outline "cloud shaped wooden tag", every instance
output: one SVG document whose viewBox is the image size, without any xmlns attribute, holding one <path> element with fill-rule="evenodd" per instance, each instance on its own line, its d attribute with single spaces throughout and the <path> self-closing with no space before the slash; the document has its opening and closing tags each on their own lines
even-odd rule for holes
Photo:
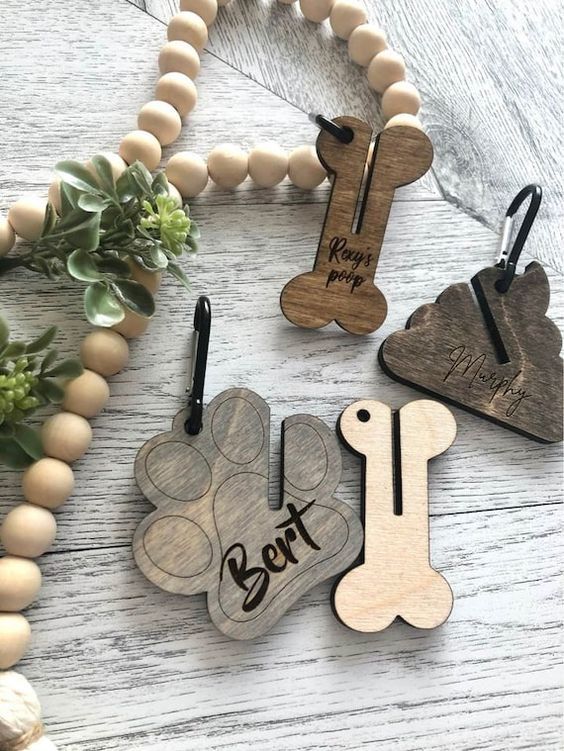
<svg viewBox="0 0 564 751">
<path fill-rule="evenodd" d="M 307 328 L 320 328 L 334 320 L 342 329 L 354 334 L 367 334 L 378 329 L 386 318 L 387 304 L 382 292 L 375 286 L 374 279 L 395 190 L 422 177 L 432 165 L 433 150 L 430 140 L 420 129 L 404 126 L 395 126 L 380 133 L 372 149 L 372 128 L 366 123 L 352 117 L 339 117 L 333 122 L 354 132 L 351 143 L 343 144 L 328 132 L 322 131 L 317 138 L 318 157 L 329 172 L 335 176 L 313 271 L 299 275 L 286 284 L 281 295 L 281 307 L 286 318 L 296 325 Z"/>
<path fill-rule="evenodd" d="M 277 511 L 268 507 L 269 452 L 269 407 L 257 393 L 244 389 L 230 389 L 217 396 L 205 411 L 202 431 L 193 437 L 184 431 L 185 412 L 177 414 L 171 432 L 158 435 L 143 446 L 135 462 L 135 475 L 142 493 L 158 508 L 137 527 L 133 545 L 135 559 L 142 572 L 162 590 L 188 595 L 206 591 L 209 613 L 216 627 L 231 638 L 250 639 L 265 633 L 308 589 L 345 569 L 357 556 L 362 545 L 363 531 L 359 519 L 347 505 L 332 497 L 341 475 L 341 455 L 335 437 L 322 421 L 309 415 L 295 415 L 284 420 L 282 427 L 282 505 Z"/>
<path fill-rule="evenodd" d="M 534 262 L 527 266 L 523 274 L 515 276 L 508 292 L 498 292 L 496 283 L 504 273 L 499 267 L 489 267 L 478 272 L 471 281 L 476 298 L 466 283 L 451 285 L 433 303 L 422 306 L 409 319 L 405 330 L 394 333 L 385 340 L 379 352 L 379 361 L 385 372 L 396 380 L 437 396 L 469 411 L 528 437 L 543 442 L 562 441 L 563 403 L 563 365 L 560 353 L 562 338 L 555 324 L 545 316 L 550 297 L 548 280 L 541 264 Z"/>
<path fill-rule="evenodd" d="M 356 402 L 343 411 L 339 421 L 339 430 L 343 441 L 351 450 L 364 458 L 363 472 L 365 544 L 362 564 L 345 574 L 336 585 L 333 594 L 333 607 L 338 618 L 351 629 L 364 632 L 375 632 L 385 629 L 397 616 L 417 628 L 433 628 L 446 621 L 452 609 L 453 597 L 448 581 L 430 565 L 427 475 L 427 464 L 429 460 L 447 450 L 456 437 L 456 423 L 450 411 L 441 404 L 428 400 L 413 401 L 394 413 L 386 404 L 371 400 Z"/>
</svg>

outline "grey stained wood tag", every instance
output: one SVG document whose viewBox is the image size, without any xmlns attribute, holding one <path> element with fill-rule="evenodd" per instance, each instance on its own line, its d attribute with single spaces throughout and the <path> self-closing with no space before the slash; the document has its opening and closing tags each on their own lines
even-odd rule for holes
<svg viewBox="0 0 564 751">
<path fill-rule="evenodd" d="M 394 414 L 388 405 L 375 400 L 357 401 L 343 411 L 339 421 L 339 432 L 346 446 L 363 457 L 363 486 L 365 539 L 363 561 L 340 579 L 333 592 L 333 607 L 337 616 L 345 625 L 357 631 L 372 632 L 383 630 L 397 617 L 418 628 L 433 628 L 446 621 L 452 609 L 453 595 L 447 580 L 430 565 L 427 475 L 427 461 L 448 449 L 456 437 L 456 424 L 453 416 L 445 406 L 431 400 L 419 400 L 408 403 Z"/>
<path fill-rule="evenodd" d="M 476 300 L 466 282 L 447 287 L 433 304 L 422 305 L 409 319 L 405 330 L 394 333 L 385 340 L 379 351 L 379 362 L 389 376 L 540 442 L 562 441 L 563 403 L 563 365 L 560 353 L 562 339 L 556 325 L 546 317 L 550 295 L 548 280 L 541 264 L 534 262 L 527 266 L 523 274 L 515 276 L 507 293 L 499 292 L 495 285 L 504 272 L 496 267 L 488 267 L 477 273 L 471 281 Z"/>
<path fill-rule="evenodd" d="M 142 572 L 161 589 L 185 595 L 206 592 L 209 612 L 216 627 L 231 638 L 250 639 L 265 633 L 287 611 L 300 596 L 320 582 L 344 570 L 356 558 L 362 546 L 363 532 L 359 518 L 347 505 L 332 497 L 341 476 L 341 455 L 334 435 L 320 419 L 306 415 L 293 415 L 282 424 L 282 504 L 278 510 L 270 509 L 268 499 L 269 453 L 269 407 L 257 393 L 244 389 L 230 389 L 217 396 L 205 410 L 202 431 L 193 437 L 184 430 L 185 411 L 176 415 L 171 432 L 156 436 L 143 446 L 135 461 L 135 475 L 142 493 L 158 508 L 137 527 L 133 545 L 135 559 Z"/>
<path fill-rule="evenodd" d="M 374 279 L 395 190 L 422 177 L 432 165 L 433 150 L 430 140 L 421 130 L 412 127 L 398 126 L 383 130 L 372 145 L 372 129 L 367 123 L 352 117 L 337 117 L 334 122 L 353 131 L 354 137 L 350 143 L 344 145 L 329 133 L 322 130 L 317 139 L 318 157 L 329 172 L 334 175 L 333 184 L 313 271 L 299 275 L 286 284 L 281 295 L 281 307 L 286 318 L 296 325 L 307 328 L 320 328 L 334 320 L 343 329 L 354 334 L 365 334 L 375 331 L 386 318 L 387 304 L 382 292 L 375 286 Z"/>
</svg>

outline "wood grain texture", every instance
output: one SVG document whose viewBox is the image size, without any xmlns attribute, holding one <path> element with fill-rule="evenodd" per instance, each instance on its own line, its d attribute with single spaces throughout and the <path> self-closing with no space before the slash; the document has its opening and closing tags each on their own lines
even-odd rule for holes
<svg viewBox="0 0 564 751">
<path fill-rule="evenodd" d="M 397 624 L 378 636 L 350 633 L 330 613 L 328 583 L 311 591 L 265 636 L 250 644 L 225 639 L 207 619 L 204 597 L 182 598 L 157 590 L 136 570 L 130 550 L 134 529 L 152 509 L 134 485 L 133 464 L 140 445 L 156 432 L 166 430 L 185 399 L 189 345 L 186 335 L 197 294 L 211 293 L 215 314 L 213 349 L 216 366 L 208 372 L 208 395 L 237 384 L 252 387 L 267 399 L 276 425 L 291 411 L 309 413 L 333 426 L 344 406 L 357 396 L 381 400 L 397 407 L 415 397 L 412 389 L 392 381 L 373 365 L 381 339 L 403 326 L 409 314 L 456 280 L 467 279 L 496 258 L 498 236 L 442 200 L 427 178 L 396 192 L 378 272 L 379 283 L 390 304 L 388 319 L 377 334 L 359 340 L 335 330 L 312 332 L 285 325 L 278 304 L 279 289 L 309 264 L 322 224 L 329 185 L 307 194 L 286 184 L 264 192 L 248 181 L 232 195 L 209 189 L 191 207 L 203 231 L 201 253 L 185 265 L 194 282 L 192 297 L 167 278 L 158 298 L 158 311 L 146 337 L 132 343 L 129 368 L 111 380 L 110 406 L 94 422 L 94 447 L 74 467 L 77 483 L 74 497 L 57 513 L 58 536 L 53 552 L 40 559 L 45 583 L 38 604 L 27 611 L 34 631 L 32 648 L 20 667 L 41 694 L 48 729 L 62 751 L 193 751 L 277 747 L 285 751 L 354 750 L 373 745 L 405 751 L 450 751 L 559 748 L 561 733 L 561 445 L 542 446 L 457 409 L 458 437 L 448 454 L 435 460 L 429 482 L 433 563 L 449 580 L 457 600 L 446 627 L 428 635 Z M 0 211 L 26 192 L 45 192 L 53 164 L 62 157 L 87 158 L 101 149 L 115 148 L 143 102 L 150 99 L 157 78 L 156 55 L 165 38 L 163 25 L 122 0 L 101 0 L 96 4 L 48 2 L 3 0 L 0 65 L 3 87 L 0 108 Z M 199 80 L 200 106 L 191 114 L 177 147 L 205 154 L 220 140 L 248 145 L 270 137 L 288 148 L 315 141 L 316 132 L 303 113 L 211 55 L 205 55 Z M 0 280 L 0 308 L 22 339 L 55 322 L 62 328 L 56 344 L 63 355 L 75 355 L 88 326 L 82 317 L 81 291 L 70 283 L 59 289 L 42 279 L 14 272 Z M 277 45 L 303 45 L 303 93 L 310 92 L 307 76 L 318 73 L 326 43 L 292 23 L 286 40 L 273 36 Z M 230 13 L 249 7 L 249 29 L 223 25 L 226 46 L 244 57 L 255 53 L 245 44 L 249 33 L 265 38 L 250 0 L 231 5 Z M 338 77 L 325 68 L 325 87 L 357 101 L 364 90 L 360 72 L 356 89 L 341 85 L 350 68 L 342 44 L 334 42 Z M 345 451 L 339 497 L 358 511 L 360 472 L 358 459 Z M 506 2 L 498 4 L 501 20 L 476 31 L 465 5 L 452 15 L 465 18 L 464 44 L 489 43 L 504 25 Z M 22 500 L 18 475 L 0 469 L 0 514 Z M 519 96 L 530 96 L 530 80 L 550 81 L 541 51 L 520 72 Z M 552 293 L 549 315 L 562 329 L 564 313 L 561 279 L 548 269 Z M 279 51 L 263 65 L 291 77 L 294 63 Z M 271 497 L 278 497 L 279 451 L 273 437 Z M 454 44 L 460 35 L 427 39 L 418 49 Z M 519 22 L 544 28 L 537 3 Z M 411 2 L 412 15 L 396 12 L 394 22 L 402 25 L 421 14 Z M 506 144 L 488 162 L 520 153 Z M 522 31 L 524 49 L 534 45 L 539 33 Z M 541 141 L 535 134 L 526 143 L 537 160 Z M 477 173 L 471 166 L 452 172 L 462 180 Z M 511 169 L 530 168 L 530 161 L 516 159 Z M 511 197 L 526 181 L 519 178 L 508 190 Z M 486 86 L 472 110 L 490 97 Z M 436 21 L 431 16 L 420 21 L 421 30 Z M 353 110 L 341 104 L 328 114 Z M 408 49 L 411 72 L 416 52 Z M 464 150 L 451 155 L 464 163 Z"/>
<path fill-rule="evenodd" d="M 206 592 L 210 617 L 219 630 L 233 639 L 253 639 L 267 632 L 307 590 L 346 568 L 359 554 L 364 534 L 356 512 L 333 497 L 341 475 L 340 453 L 333 432 L 319 419 L 306 415 L 293 415 L 282 422 L 281 504 L 274 510 L 269 507 L 268 490 L 270 446 L 269 406 L 259 395 L 247 389 L 229 389 L 216 396 L 205 411 L 201 433 L 192 436 L 185 433 L 186 411 L 177 414 L 170 432 L 156 436 L 144 445 L 136 458 L 135 475 L 143 495 L 158 508 L 137 527 L 133 544 L 135 560 L 145 575 L 159 587 L 173 593 L 188 595 Z"/>
<path fill-rule="evenodd" d="M 471 280 L 475 299 L 469 286 L 463 283 L 450 286 L 432 304 L 420 307 L 410 318 L 405 331 L 396 332 L 386 339 L 379 351 L 379 362 L 389 376 L 433 394 L 535 440 L 554 442 L 562 440 L 563 407 L 563 365 L 560 353 L 562 338 L 556 325 L 545 316 L 550 300 L 549 284 L 542 266 L 534 262 L 528 265 L 524 273 L 515 277 L 507 293 L 497 292 L 496 283 L 504 275 L 501 269 L 491 266 L 480 271 Z"/>
<path fill-rule="evenodd" d="M 451 613 L 453 602 L 452 591 L 445 577 L 431 566 L 430 554 L 428 496 L 428 461 L 448 450 L 456 437 L 456 421 L 445 405 L 428 400 L 416 400 L 405 405 L 394 414 L 388 405 L 372 400 L 360 400 L 347 407 L 339 417 L 339 433 L 345 445 L 363 458 L 363 512 L 365 535 L 362 563 L 349 571 L 339 580 L 332 594 L 333 608 L 339 619 L 350 628 L 362 632 L 376 632 L 385 629 L 398 617 L 416 628 L 431 629 L 443 624 Z"/>
<path fill-rule="evenodd" d="M 357 119 L 345 116 L 334 121 L 354 134 L 349 144 L 341 143 L 329 133 L 321 132 L 317 139 L 317 152 L 320 160 L 333 177 L 333 182 L 313 270 L 295 277 L 283 288 L 280 307 L 289 321 L 305 328 L 320 328 L 334 321 L 347 332 L 361 335 L 377 331 L 387 316 L 387 303 L 374 281 L 395 190 L 419 179 L 429 170 L 433 156 L 432 146 L 427 136 L 420 130 L 410 127 L 394 127 L 381 132 L 372 144 L 372 126 Z"/>
<path fill-rule="evenodd" d="M 545 189 L 547 199 L 529 242 L 532 256 L 562 271 L 564 179 L 553 154 L 561 154 L 564 146 L 560 124 L 563 116 L 562 98 L 553 95 L 564 86 L 558 31 L 564 23 L 563 6 L 555 0 L 523 4 L 517 0 L 479 0 L 470 4 L 451 0 L 404 0 L 399 8 L 395 0 L 363 0 L 370 20 L 385 29 L 391 46 L 407 60 L 408 77 L 419 89 L 423 102 L 421 117 L 435 147 L 434 175 L 439 191 L 449 201 L 497 231 L 510 200 L 526 183 L 539 182 Z M 210 28 L 209 50 L 300 109 L 334 115 L 345 112 L 382 125 L 378 98 L 367 86 L 364 70 L 353 65 L 348 57 L 346 43 L 336 38 L 327 22 L 317 25 L 309 22 L 300 14 L 297 3 L 289 6 L 268 0 L 235 0 L 220 10 L 216 24 Z M 131 0 L 165 23 L 176 10 L 175 0 Z"/>
</svg>

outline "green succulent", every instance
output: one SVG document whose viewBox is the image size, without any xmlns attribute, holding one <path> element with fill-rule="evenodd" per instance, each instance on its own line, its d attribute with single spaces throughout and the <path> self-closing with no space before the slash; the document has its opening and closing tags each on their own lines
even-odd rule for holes
<svg viewBox="0 0 564 751">
<path fill-rule="evenodd" d="M 39 408 L 47 404 L 56 404 L 64 401 L 63 381 L 79 376 L 83 371 L 79 361 L 72 359 L 64 360 L 56 364 L 57 351 L 49 348 L 56 334 L 56 327 L 49 328 L 38 338 L 27 344 L 20 341 L 10 341 L 8 325 L 0 317 L 0 463 L 15 469 L 22 469 L 43 455 L 39 432 L 23 423 Z"/>
<path fill-rule="evenodd" d="M 23 267 L 51 278 L 68 277 L 85 285 L 84 302 L 86 317 L 95 326 L 111 326 L 123 320 L 127 309 L 145 317 L 151 317 L 155 309 L 153 297 L 144 286 L 132 278 L 132 270 L 135 264 L 146 271 L 155 273 L 169 270 L 184 286 L 189 287 L 189 281 L 177 261 L 183 253 L 197 251 L 198 228 L 189 215 L 188 207 L 181 208 L 170 195 L 168 182 L 163 172 L 153 178 L 141 162 L 136 162 L 125 170 L 118 180 L 114 181 L 111 165 L 103 155 L 92 158 L 95 175 L 80 162 L 64 161 L 56 165 L 56 172 L 60 179 L 61 211 L 59 216 L 52 205 L 48 205 L 41 237 L 27 250 L 14 256 L 0 259 L 0 273 L 16 267 Z"/>
</svg>

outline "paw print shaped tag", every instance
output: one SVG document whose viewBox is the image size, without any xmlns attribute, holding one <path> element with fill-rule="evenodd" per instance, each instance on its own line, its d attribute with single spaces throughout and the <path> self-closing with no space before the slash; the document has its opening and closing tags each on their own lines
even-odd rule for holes
<svg viewBox="0 0 564 751">
<path fill-rule="evenodd" d="M 206 592 L 210 616 L 219 630 L 235 639 L 250 639 L 265 633 L 302 595 L 318 583 L 348 568 L 360 552 L 363 538 L 362 526 L 355 512 L 333 496 L 341 475 L 341 456 L 334 435 L 322 421 L 309 415 L 293 415 L 282 422 L 283 467 L 281 507 L 275 510 L 268 505 L 269 454 L 269 407 L 259 395 L 247 389 L 229 389 L 216 396 L 204 412 L 201 431 L 192 436 L 186 431 L 187 414 L 184 410 L 175 417 L 171 431 L 154 437 L 142 447 L 135 461 L 135 475 L 141 491 L 157 508 L 137 528 L 133 545 L 135 560 L 145 576 L 162 589 L 185 595 Z"/>
</svg>

